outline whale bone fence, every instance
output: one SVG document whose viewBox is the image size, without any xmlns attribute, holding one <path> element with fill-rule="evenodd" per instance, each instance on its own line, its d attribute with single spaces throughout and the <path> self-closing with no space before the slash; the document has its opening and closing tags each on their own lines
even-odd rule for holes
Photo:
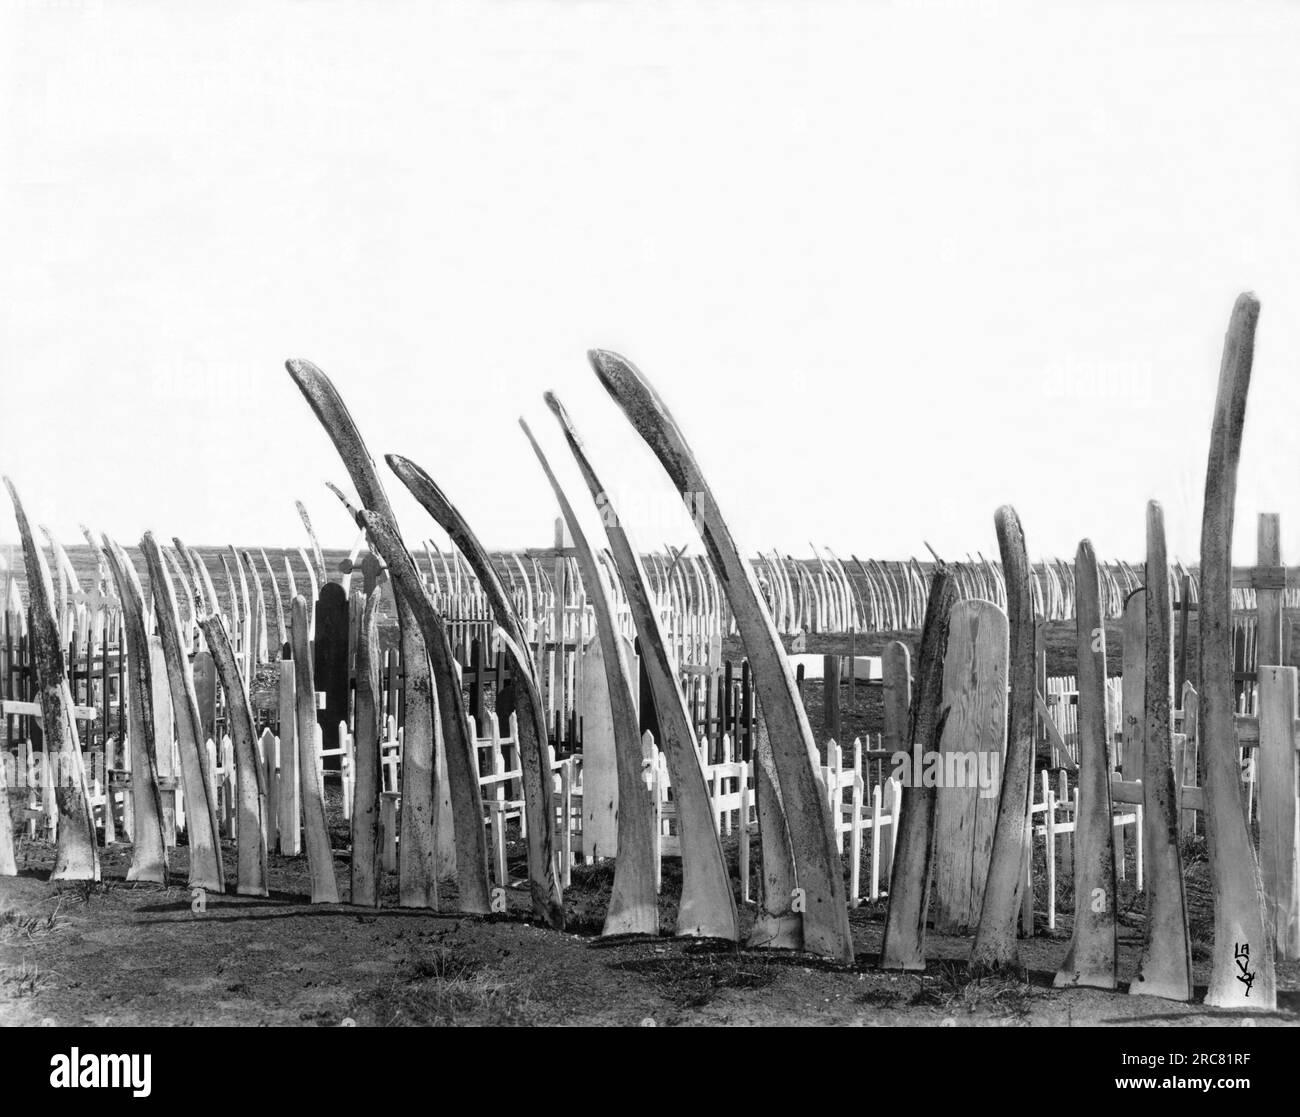
<svg viewBox="0 0 1300 1117">
<path fill-rule="evenodd" d="M 197 548 L 145 535 L 132 549 L 85 530 L 86 547 L 37 540 L 12 484 L 22 554 L 4 567 L 0 875 L 10 875 L 39 842 L 57 843 L 56 879 L 98 881 L 103 846 L 128 845 L 140 879 L 257 896 L 268 894 L 269 856 L 309 859 L 312 902 L 325 908 L 387 905 L 526 917 L 558 930 L 578 866 L 612 861 L 614 888 L 603 935 L 659 934 L 666 862 L 681 862 L 684 887 L 670 930 L 816 954 L 833 965 L 925 969 L 928 935 L 971 936 L 971 969 L 1021 972 L 1019 941 L 1061 920 L 1057 883 L 1073 881 L 1072 933 L 1055 981 L 1188 1001 L 1197 994 L 1184 885 L 1192 847 L 1205 850 L 1215 938 L 1200 967 L 1208 1005 L 1267 1012 L 1277 1006 L 1275 961 L 1300 959 L 1297 774 L 1300 709 L 1288 611 L 1300 606 L 1300 570 L 1282 564 L 1279 515 L 1260 516 L 1255 564 L 1234 567 L 1230 541 L 1259 302 L 1243 294 L 1232 311 L 1216 401 L 1199 563 L 1169 562 L 1159 504 L 1148 505 L 1145 562 L 1100 562 L 1086 539 L 1075 561 L 1028 561 L 1026 534 L 1010 506 L 995 516 L 1002 560 L 882 562 L 812 547 L 812 557 L 745 551 L 734 537 L 680 427 L 646 377 L 617 353 L 591 352 L 593 371 L 681 493 L 694 499 L 699 541 L 638 556 L 644 579 L 630 579 L 631 544 L 582 536 L 567 494 L 538 450 L 564 516 L 551 546 L 492 554 L 402 533 L 368 452 L 330 380 L 307 362 L 288 363 L 352 477 L 357 496 L 335 489 L 360 533 L 349 552 L 323 551 L 304 502 L 297 507 L 307 540 L 294 548 Z M 1137 972 L 1122 974 L 1116 943 L 1121 887 L 1146 897 L 1146 939 Z M 1073 623 L 1075 675 L 1048 674 L 1050 626 Z M 883 902 L 884 944 L 873 958 L 848 911 Z M 817 676 L 809 637 L 848 637 L 849 654 L 826 650 Z M 558 401 L 549 400 L 581 465 L 591 469 Z M 333 867 L 337 851 L 355 856 L 349 888 Z M 448 500 L 443 510 L 469 548 L 470 527 Z M 385 461 L 408 485 L 419 467 L 393 455 Z M 397 891 L 374 878 L 396 872 Z"/>
</svg>

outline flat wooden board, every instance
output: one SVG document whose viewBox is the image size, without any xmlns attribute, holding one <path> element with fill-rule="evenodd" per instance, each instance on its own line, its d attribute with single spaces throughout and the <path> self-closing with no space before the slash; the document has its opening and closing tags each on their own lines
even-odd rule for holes
<svg viewBox="0 0 1300 1117">
<path fill-rule="evenodd" d="M 201 650 L 194 655 L 192 662 L 192 670 L 201 728 L 204 740 L 216 739 L 215 723 L 217 688 L 216 668 L 211 654 L 206 650 Z"/>
<path fill-rule="evenodd" d="M 313 657 L 313 677 L 317 692 L 325 695 L 323 707 L 318 704 L 318 720 L 322 733 L 322 747 L 326 752 L 339 748 L 338 726 L 348 716 L 349 680 L 349 607 L 347 594 L 339 582 L 328 582 L 321 587 L 315 606 Z M 326 755 L 324 759 L 326 770 L 338 769 L 339 757 Z"/>
<path fill-rule="evenodd" d="M 583 790 L 583 853 L 596 858 L 613 857 L 617 854 L 618 786 L 613 720 L 604 666 L 604 653 L 599 638 L 593 640 L 583 652 L 580 668 L 582 673 L 578 713 L 582 724 Z M 638 663 L 630 640 L 625 651 L 631 667 L 637 670 Z"/>
<path fill-rule="evenodd" d="M 962 933 L 978 924 L 997 814 L 1006 737 L 1009 631 L 1006 613 L 990 601 L 967 600 L 956 603 L 950 615 L 949 639 L 944 665 L 944 705 L 949 711 L 939 746 L 945 776 L 958 771 L 969 785 L 970 774 L 990 776 L 991 795 L 977 786 L 938 786 L 935 823 L 933 920 L 937 933 Z M 970 760 L 958 763 L 956 753 Z"/>
</svg>

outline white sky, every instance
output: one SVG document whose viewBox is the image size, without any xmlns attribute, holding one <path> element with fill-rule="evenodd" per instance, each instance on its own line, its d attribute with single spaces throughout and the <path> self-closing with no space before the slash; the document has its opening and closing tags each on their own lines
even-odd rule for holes
<svg viewBox="0 0 1300 1117">
<path fill-rule="evenodd" d="M 992 515 L 1002 501 L 1019 507 L 1033 555 L 1071 554 L 1086 534 L 1104 557 L 1142 555 L 1145 499 L 1165 501 L 1172 554 L 1196 557 L 1210 415 L 1226 320 L 1236 293 L 1253 288 L 1263 303 L 1238 507 L 1237 557 L 1253 559 L 1256 511 L 1281 511 L 1285 559 L 1300 560 L 1295 430 L 1300 410 L 1300 8 L 1280 4 L 710 3 L 123 3 L 26 0 L 6 7 L 0 29 L 0 467 L 17 481 L 33 518 L 75 542 L 80 521 L 133 540 L 146 527 L 196 543 L 301 543 L 294 499 L 304 499 L 326 544 L 350 545 L 355 532 L 320 482 L 344 471 L 282 367 L 286 356 L 310 357 L 335 378 L 376 455 L 396 449 L 427 467 L 492 547 L 547 544 L 557 508 L 515 420 L 526 413 L 584 511 L 590 506 L 540 393 L 560 393 L 643 546 L 691 538 L 662 474 L 600 388 L 583 356 L 591 345 L 619 349 L 641 366 L 675 410 L 742 542 L 807 555 L 808 541 L 875 557 L 996 551 Z M 410 540 L 432 533 L 432 523 L 404 496 L 397 510 Z"/>
</svg>

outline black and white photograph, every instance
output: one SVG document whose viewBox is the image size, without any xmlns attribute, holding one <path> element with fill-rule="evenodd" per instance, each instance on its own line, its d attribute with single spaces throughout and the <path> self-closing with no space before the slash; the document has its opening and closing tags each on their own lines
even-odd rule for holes
<svg viewBox="0 0 1300 1117">
<path fill-rule="evenodd" d="M 416 0 L 5 0 L 0 32 L 0 1018 L 36 1047 L 0 1074 L 0 1098 L 73 1087 L 171 1099 L 167 1074 L 202 1075 L 171 1028 L 383 1029 L 379 1039 L 301 1048 L 320 1089 L 348 1080 L 333 1051 L 415 1052 L 393 1028 L 923 1027 L 960 1029 L 1008 1074 L 1050 1067 L 1057 1096 L 1229 1092 L 1296 1081 L 1263 1030 L 1300 1024 L 1300 564 L 1300 281 L 1300 6 L 1280 0 L 1226 2 Z M 1052 1028 L 1096 1029 L 1084 1079 Z M 488 1083 L 521 1064 L 492 1045 L 471 1058 Z M 534 1065 L 561 1086 L 577 1069 L 550 1043 Z M 219 1043 L 239 1063 L 268 1042 L 245 1031 Z M 763 1057 L 750 1052 L 742 1092 L 751 1105 Z"/>
</svg>

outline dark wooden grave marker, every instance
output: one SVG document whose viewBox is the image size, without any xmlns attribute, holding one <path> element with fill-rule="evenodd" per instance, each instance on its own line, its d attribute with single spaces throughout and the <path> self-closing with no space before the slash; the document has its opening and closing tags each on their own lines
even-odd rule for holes
<svg viewBox="0 0 1300 1117">
<path fill-rule="evenodd" d="M 328 582 L 321 587 L 315 606 L 315 628 L 313 658 L 313 676 L 318 695 L 324 694 L 323 706 L 319 701 L 317 719 L 322 731 L 322 749 L 326 752 L 340 748 L 338 724 L 347 717 L 350 682 L 348 666 L 349 636 L 349 608 L 347 594 L 338 582 Z M 327 770 L 338 770 L 338 756 L 325 756 Z"/>
</svg>

